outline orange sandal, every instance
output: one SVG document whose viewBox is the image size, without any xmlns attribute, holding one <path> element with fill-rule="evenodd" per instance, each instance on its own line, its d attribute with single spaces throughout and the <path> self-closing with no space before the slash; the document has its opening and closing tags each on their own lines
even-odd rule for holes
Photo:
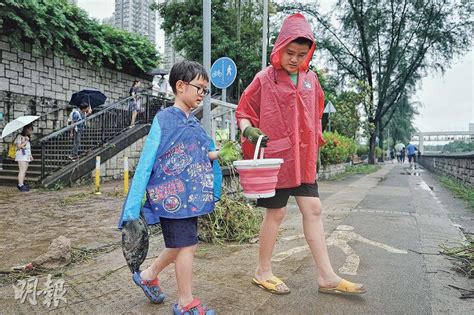
<svg viewBox="0 0 474 315">
<path fill-rule="evenodd" d="M 289 289 L 282 291 L 278 290 L 277 287 L 278 286 L 285 283 L 282 280 L 275 276 L 272 277 L 264 281 L 260 281 L 255 278 L 252 279 L 252 283 L 269 292 L 274 294 L 278 294 L 282 295 L 291 293 Z"/>
<path fill-rule="evenodd" d="M 366 291 L 362 284 L 359 284 L 348 281 L 344 279 L 342 279 L 338 285 L 336 287 L 332 288 L 319 287 L 318 291 L 322 293 L 332 294 L 351 295 L 359 295 L 365 293 L 366 293 Z"/>
</svg>

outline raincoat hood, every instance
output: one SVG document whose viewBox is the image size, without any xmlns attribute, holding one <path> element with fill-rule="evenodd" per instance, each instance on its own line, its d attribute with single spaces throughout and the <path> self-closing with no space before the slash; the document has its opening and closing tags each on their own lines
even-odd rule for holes
<svg viewBox="0 0 474 315">
<path fill-rule="evenodd" d="M 290 43 L 296 39 L 300 37 L 306 38 L 312 41 L 313 43 L 312 47 L 311 47 L 306 59 L 300 66 L 300 71 L 307 71 L 314 52 L 316 47 L 314 37 L 309 24 L 305 17 L 301 13 L 296 13 L 286 18 L 283 23 L 270 57 L 270 62 L 272 66 L 276 69 L 281 69 L 281 54 L 283 49 Z"/>
</svg>

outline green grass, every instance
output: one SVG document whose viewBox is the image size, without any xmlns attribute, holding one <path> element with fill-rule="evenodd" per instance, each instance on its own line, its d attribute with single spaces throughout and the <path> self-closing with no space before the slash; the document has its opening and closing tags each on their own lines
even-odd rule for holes
<svg viewBox="0 0 474 315">
<path fill-rule="evenodd" d="M 345 172 L 347 175 L 358 174 L 369 174 L 374 172 L 380 169 L 380 166 L 378 165 L 361 164 L 359 165 L 354 165 L 346 166 L 346 168 Z"/>
<path fill-rule="evenodd" d="M 466 201 L 468 207 L 472 210 L 474 210 L 474 190 L 473 188 L 466 185 L 464 185 L 453 179 L 449 177 L 445 176 L 441 176 L 440 178 L 439 176 L 439 181 L 457 197 Z"/>
</svg>

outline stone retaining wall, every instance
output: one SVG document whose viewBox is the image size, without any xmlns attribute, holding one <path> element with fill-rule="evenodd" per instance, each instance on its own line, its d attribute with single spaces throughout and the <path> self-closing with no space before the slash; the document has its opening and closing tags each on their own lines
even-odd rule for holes
<svg viewBox="0 0 474 315">
<path fill-rule="evenodd" d="M 420 157 L 417 162 L 431 171 L 442 175 L 446 175 L 451 177 L 466 185 L 474 186 L 474 156 L 473 152 L 468 154 L 459 154 L 455 155 L 449 154 L 441 154 L 435 155 L 425 154 Z"/>
<path fill-rule="evenodd" d="M 329 179 L 337 176 L 344 173 L 345 171 L 345 167 L 346 163 L 342 163 L 340 164 L 334 164 L 322 166 L 318 173 L 318 179 L 322 180 L 323 179 Z"/>
<path fill-rule="evenodd" d="M 134 79 L 139 79 L 144 83 L 143 88 L 151 86 L 151 77 L 142 73 L 127 73 L 107 68 L 91 65 L 78 57 L 70 56 L 58 56 L 46 51 L 33 52 L 30 44 L 19 44 L 21 48 L 16 48 L 7 36 L 0 36 L 0 111 L 3 115 L 3 121 L 0 121 L 0 129 L 11 120 L 24 115 L 44 115 L 41 121 L 35 123 L 35 132 L 38 136 L 45 135 L 64 126 L 68 115 L 68 103 L 73 93 L 87 87 L 99 89 L 108 97 L 105 104 L 110 104 L 128 96 L 128 91 Z M 0 149 L 3 140 L 0 138 Z M 7 137 L 6 142 L 12 140 Z"/>
</svg>

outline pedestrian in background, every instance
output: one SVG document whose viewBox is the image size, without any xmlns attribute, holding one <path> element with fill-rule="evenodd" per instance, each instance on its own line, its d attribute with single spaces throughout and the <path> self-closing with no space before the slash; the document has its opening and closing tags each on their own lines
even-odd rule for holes
<svg viewBox="0 0 474 315">
<path fill-rule="evenodd" d="M 30 141 L 33 130 L 32 123 L 23 127 L 21 134 L 19 134 L 15 140 L 17 150 L 16 152 L 15 159 L 18 163 L 19 170 L 18 177 L 18 183 L 17 187 L 21 192 L 25 192 L 29 191 L 29 187 L 25 183 L 25 178 L 26 174 L 29 164 L 33 159 Z"/>
<path fill-rule="evenodd" d="M 125 201 L 119 227 L 126 221 L 137 220 L 141 213 L 148 224 L 161 224 L 165 248 L 148 269 L 133 273 L 133 280 L 153 303 L 162 303 L 165 297 L 158 281 L 158 276 L 164 268 L 174 263 L 178 292 L 178 300 L 172 309 L 174 314 L 215 314 L 214 310 L 203 305 L 198 298 L 192 296 L 193 261 L 198 242 L 197 227 L 198 217 L 213 211 L 216 199 L 220 194 L 220 173 L 216 160 L 218 156 L 213 143 L 191 111 L 198 106 L 209 92 L 208 85 L 209 80 L 207 72 L 200 63 L 189 61 L 175 63 L 171 70 L 169 80 L 175 95 L 175 104 L 157 113 L 154 119 L 131 184 L 130 191 Z M 142 208 L 141 202 L 146 191 L 146 202 Z"/>
<path fill-rule="evenodd" d="M 401 150 L 400 155 L 400 156 L 402 163 L 404 163 L 406 154 L 406 150 L 404 146 Z"/>
<path fill-rule="evenodd" d="M 72 160 L 76 160 L 79 157 L 81 142 L 82 133 L 86 126 L 85 121 L 82 121 L 93 111 L 88 103 L 81 103 L 79 109 L 73 109 L 68 120 L 72 124 L 76 124 L 72 130 L 73 146 L 71 154 L 68 158 Z"/>
<path fill-rule="evenodd" d="M 411 168 L 415 168 L 416 156 L 416 148 L 413 144 L 409 143 L 406 146 L 406 151 L 408 158 L 409 164 Z"/>
<path fill-rule="evenodd" d="M 324 95 L 316 74 L 308 68 L 316 46 L 310 25 L 302 14 L 298 13 L 287 17 L 284 21 L 271 54 L 271 65 L 258 73 L 243 93 L 236 111 L 236 116 L 242 135 L 242 151 L 246 159 L 252 158 L 259 135 L 268 136 L 266 143 L 265 158 L 282 158 L 284 161 L 279 172 L 275 197 L 257 199 L 257 205 L 266 208 L 265 216 L 260 230 L 258 263 L 252 283 L 269 292 L 276 294 L 289 294 L 290 290 L 284 282 L 273 274 L 271 260 L 279 229 L 286 213 L 287 205 L 290 196 L 294 196 L 302 214 L 304 234 L 317 268 L 319 291 L 324 293 L 345 294 L 363 294 L 365 290 L 362 285 L 345 280 L 338 276 L 332 268 L 327 249 L 323 225 L 322 210 L 316 179 L 317 152 L 324 143 L 321 130 L 321 122 L 324 106 Z"/>
<path fill-rule="evenodd" d="M 139 80 L 134 80 L 132 85 L 129 90 L 129 95 L 131 98 L 129 101 L 129 109 L 132 113 L 130 128 L 134 126 L 135 125 L 137 116 L 140 110 L 140 98 L 138 95 L 139 90 L 141 83 Z"/>
</svg>

